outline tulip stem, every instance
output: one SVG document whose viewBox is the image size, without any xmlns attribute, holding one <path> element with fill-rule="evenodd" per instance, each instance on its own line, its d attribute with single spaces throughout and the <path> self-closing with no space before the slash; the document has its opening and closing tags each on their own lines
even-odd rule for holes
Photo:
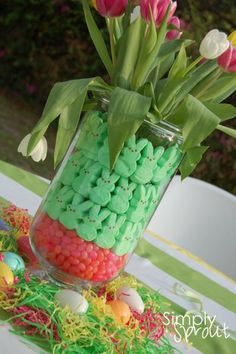
<svg viewBox="0 0 236 354">
<path fill-rule="evenodd" d="M 113 25 L 114 23 L 112 18 L 106 18 L 106 21 L 109 34 L 110 42 L 111 53 L 113 65 L 115 65 L 116 61 L 115 46 L 114 36 L 113 29 L 114 26 Z"/>
<path fill-rule="evenodd" d="M 204 59 L 202 56 L 200 56 L 194 60 L 185 70 L 184 74 L 186 75 L 187 74 L 194 68 L 195 68 L 196 65 Z"/>
</svg>

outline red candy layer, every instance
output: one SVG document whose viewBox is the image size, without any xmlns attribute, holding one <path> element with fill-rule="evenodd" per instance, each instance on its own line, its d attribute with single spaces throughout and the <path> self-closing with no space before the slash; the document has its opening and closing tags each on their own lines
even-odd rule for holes
<svg viewBox="0 0 236 354">
<path fill-rule="evenodd" d="M 127 259 L 127 255 L 122 256 L 118 256 L 109 250 L 101 248 L 94 243 L 84 240 L 77 235 L 75 231 L 68 230 L 59 222 L 50 218 L 47 214 L 41 214 L 34 225 L 33 234 L 33 242 L 37 251 L 44 258 L 52 265 L 64 272 L 80 279 L 96 282 L 101 282 L 109 280 L 118 275 L 120 271 L 124 266 Z"/>
</svg>

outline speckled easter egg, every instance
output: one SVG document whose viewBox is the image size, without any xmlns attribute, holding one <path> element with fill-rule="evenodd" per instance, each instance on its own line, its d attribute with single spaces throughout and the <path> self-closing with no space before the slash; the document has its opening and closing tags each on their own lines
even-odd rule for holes
<svg viewBox="0 0 236 354">
<path fill-rule="evenodd" d="M 0 262 L 0 289 L 1 287 L 3 288 L 12 285 L 14 282 L 14 276 L 12 271 L 9 267 L 8 265 L 3 262 Z"/>
<path fill-rule="evenodd" d="M 61 307 L 65 307 L 68 306 L 71 311 L 78 314 L 83 314 L 87 312 L 89 306 L 87 301 L 82 295 L 75 291 L 67 289 L 63 289 L 56 293 L 55 298 Z"/>
<path fill-rule="evenodd" d="M 12 252 L 4 252 L 3 255 L 3 262 L 9 266 L 9 267 L 13 272 L 22 271 L 25 269 L 25 265 L 23 259 L 18 255 Z"/>
<path fill-rule="evenodd" d="M 128 323 L 129 320 L 131 316 L 131 312 L 129 307 L 124 301 L 118 300 L 107 301 L 107 305 L 110 306 L 113 313 L 117 321 L 117 322 L 125 324 Z"/>
<path fill-rule="evenodd" d="M 138 293 L 134 288 L 122 287 L 123 288 L 118 289 L 116 293 L 116 298 L 124 302 L 133 310 L 141 314 L 144 312 L 144 304 L 142 300 L 142 299 Z"/>
</svg>

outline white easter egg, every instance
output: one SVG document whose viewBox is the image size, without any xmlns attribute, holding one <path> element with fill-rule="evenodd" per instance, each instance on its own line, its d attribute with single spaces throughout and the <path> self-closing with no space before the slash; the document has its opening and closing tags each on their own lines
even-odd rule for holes
<svg viewBox="0 0 236 354">
<path fill-rule="evenodd" d="M 144 304 L 140 296 L 136 290 L 133 288 L 123 287 L 119 289 L 118 289 L 116 293 L 116 298 L 124 302 L 133 310 L 141 314 L 144 312 Z"/>
<path fill-rule="evenodd" d="M 87 301 L 82 295 L 75 291 L 67 289 L 63 289 L 56 293 L 55 298 L 61 307 L 65 307 L 68 306 L 71 311 L 75 313 L 82 314 L 86 313 L 88 309 L 88 305 L 89 306 Z"/>
</svg>

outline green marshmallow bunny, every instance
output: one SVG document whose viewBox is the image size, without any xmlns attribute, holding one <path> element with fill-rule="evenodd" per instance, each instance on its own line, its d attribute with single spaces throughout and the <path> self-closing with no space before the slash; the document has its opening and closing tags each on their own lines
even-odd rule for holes
<svg viewBox="0 0 236 354">
<path fill-rule="evenodd" d="M 106 209 L 104 209 L 97 205 L 94 205 L 89 211 L 82 219 L 82 221 L 78 223 L 77 229 L 76 229 L 79 236 L 83 239 L 87 241 L 91 241 L 97 238 L 98 230 L 102 228 L 102 222 L 110 215 L 110 211 Z"/>
<path fill-rule="evenodd" d="M 84 127 L 81 128 L 81 131 L 85 131 L 82 135 L 81 139 L 79 139 L 79 146 L 80 148 L 88 158 L 95 160 L 97 160 L 98 152 L 103 143 L 104 139 L 107 134 L 107 124 L 102 122 L 101 118 L 99 116 L 100 112 L 93 112 L 91 116 L 88 117 Z"/>
<path fill-rule="evenodd" d="M 98 179 L 96 187 L 92 188 L 89 194 L 89 197 L 91 201 L 99 205 L 104 206 L 110 201 L 111 197 L 111 193 L 115 188 L 115 184 L 119 178 L 119 176 L 114 173 L 110 173 L 108 169 L 103 169 L 101 177 Z"/>
<path fill-rule="evenodd" d="M 111 198 L 111 200 L 108 205 L 108 208 L 112 211 L 118 214 L 123 214 L 128 210 L 129 206 L 129 201 L 132 197 L 132 194 L 135 188 L 136 188 L 136 184 L 131 182 L 132 183 L 129 183 L 127 178 L 121 177 L 118 182 L 118 185 L 114 191 L 114 193 Z"/>
<path fill-rule="evenodd" d="M 153 170 L 156 165 L 158 160 L 160 159 L 164 152 L 165 151 L 163 147 L 157 147 L 154 151 L 153 146 L 149 141 L 148 143 L 145 147 L 142 152 L 142 156 L 138 162 L 136 172 L 135 170 L 134 174 L 130 177 L 133 182 L 140 184 L 145 184 L 151 181 L 151 180 L 153 176 Z"/>
<path fill-rule="evenodd" d="M 44 209 L 47 205 L 49 201 L 50 202 L 58 193 L 62 188 L 63 186 L 58 180 L 56 183 L 52 185 L 48 192 L 48 193 L 45 198 Z"/>
<path fill-rule="evenodd" d="M 166 150 L 160 159 L 158 160 L 157 165 L 153 172 L 153 176 L 152 181 L 155 184 L 165 184 L 169 181 L 176 169 L 182 157 L 182 153 L 180 149 L 179 149 L 177 145 L 173 145 L 167 149 Z"/>
<path fill-rule="evenodd" d="M 153 177 L 151 181 L 152 183 L 157 184 L 162 184 L 168 177 L 168 173 L 167 175 L 168 169 L 165 165 L 161 166 L 157 165 L 154 170 L 153 173 Z"/>
<path fill-rule="evenodd" d="M 83 149 L 86 155 L 87 156 L 92 159 L 95 160 L 99 159 L 98 158 L 98 152 L 102 145 L 105 137 L 106 137 L 107 133 L 107 124 L 105 123 L 103 123 L 98 129 L 96 133 L 94 133 L 90 132 L 87 137 L 86 142 L 86 143 Z"/>
<path fill-rule="evenodd" d="M 89 160 L 81 170 L 79 176 L 74 180 L 72 184 L 72 188 L 83 196 L 87 198 L 88 198 L 90 192 L 93 185 L 99 176 L 102 168 L 99 163 L 94 163 L 94 161 L 90 160 Z"/>
<path fill-rule="evenodd" d="M 147 204 L 145 212 L 145 218 L 142 223 L 143 223 L 144 226 L 148 223 L 154 212 L 161 199 L 162 193 L 162 187 L 154 185 L 151 185 L 149 186 L 150 190 L 150 195 Z"/>
<path fill-rule="evenodd" d="M 133 252 L 137 245 L 140 237 L 142 234 L 144 230 L 144 228 L 146 225 L 147 224 L 143 225 L 141 222 L 135 225 L 134 237 L 133 240 L 130 245 L 130 251 L 128 252 Z"/>
<path fill-rule="evenodd" d="M 127 178 L 121 177 L 118 182 L 118 186 L 116 187 L 115 194 L 116 194 L 125 200 L 129 200 L 132 198 L 132 194 L 135 189 L 137 185 L 136 183 L 129 182 Z"/>
<path fill-rule="evenodd" d="M 79 139 L 77 143 L 77 148 L 79 148 L 83 149 L 84 145 L 85 146 L 88 135 L 91 131 L 95 135 L 98 129 L 102 124 L 101 113 L 97 111 L 91 111 L 86 114 L 82 122 L 81 126 Z"/>
<path fill-rule="evenodd" d="M 118 256 L 121 256 L 128 253 L 132 251 L 134 241 L 137 236 L 136 233 L 137 227 L 138 226 L 131 223 L 132 222 L 125 221 L 123 225 L 121 226 L 120 231 L 120 232 L 116 238 L 116 241 L 113 250 Z"/>
<path fill-rule="evenodd" d="M 151 185 L 143 186 L 144 185 L 139 185 L 136 190 L 135 189 L 134 195 L 130 203 L 130 206 L 128 210 L 126 215 L 128 220 L 134 223 L 136 223 L 140 221 L 145 217 L 146 213 L 145 209 L 147 207 L 151 192 Z"/>
<path fill-rule="evenodd" d="M 135 136 L 132 136 L 127 142 L 125 147 L 123 148 L 121 153 L 116 163 L 115 168 L 115 172 L 121 176 L 127 178 L 132 175 L 135 171 L 137 167 L 137 162 L 140 158 L 142 149 L 147 145 L 148 141 L 147 139 L 141 139 L 136 142 Z"/>
<path fill-rule="evenodd" d="M 181 151 L 176 144 L 167 149 L 166 150 L 159 161 L 158 160 L 158 165 L 161 166 L 165 165 L 168 171 L 169 170 L 172 168 L 173 164 L 174 165 L 180 160 L 182 155 Z"/>
<path fill-rule="evenodd" d="M 67 228 L 71 230 L 74 229 L 74 230 L 77 228 L 78 224 L 78 219 L 83 217 L 85 212 L 87 212 L 93 205 L 94 204 L 89 201 L 85 201 L 84 203 L 84 198 L 80 195 L 79 194 L 75 194 L 74 199 L 73 197 L 72 203 L 67 205 L 66 211 L 62 212 L 59 218 L 59 221 Z"/>
<path fill-rule="evenodd" d="M 104 141 L 103 145 L 100 148 L 98 152 L 98 160 L 102 166 L 108 169 L 109 169 L 110 160 L 109 159 L 109 148 L 108 139 L 107 137 Z"/>
<path fill-rule="evenodd" d="M 52 219 L 57 220 L 58 220 L 61 213 L 65 210 L 67 206 L 72 200 L 74 195 L 74 191 L 68 186 L 64 186 L 63 188 L 59 190 L 47 204 L 45 208 L 45 210 Z"/>
<path fill-rule="evenodd" d="M 74 153 L 69 159 L 59 179 L 64 185 L 71 185 L 73 181 L 79 174 L 80 170 L 86 163 L 87 159 L 80 150 L 79 152 Z"/>
<path fill-rule="evenodd" d="M 100 247 L 104 248 L 109 249 L 113 247 L 116 241 L 115 237 L 118 233 L 120 228 L 124 222 L 126 217 L 122 216 L 118 216 L 114 213 L 111 213 L 108 217 L 103 223 L 102 225 L 102 229 L 98 231 L 98 235 L 95 241 L 96 244 Z"/>
</svg>

